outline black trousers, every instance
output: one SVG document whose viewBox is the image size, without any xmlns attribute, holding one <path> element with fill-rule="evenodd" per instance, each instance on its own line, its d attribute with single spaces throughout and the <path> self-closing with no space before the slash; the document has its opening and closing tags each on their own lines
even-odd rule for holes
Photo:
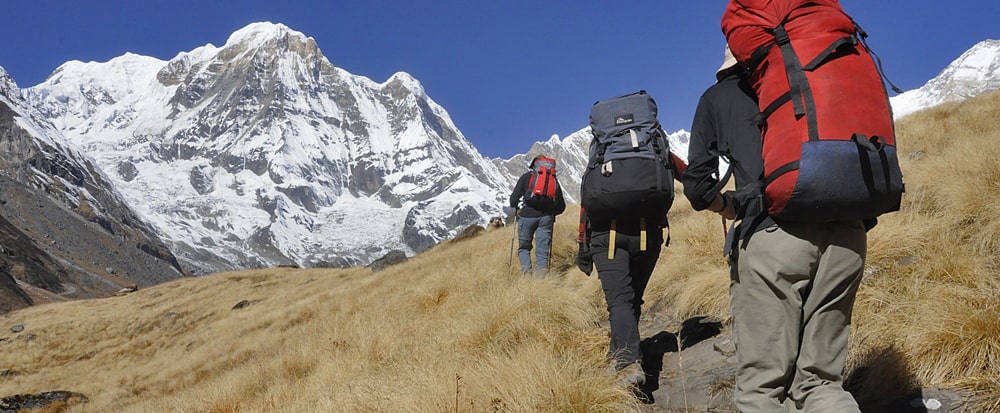
<svg viewBox="0 0 1000 413">
<path fill-rule="evenodd" d="M 638 325 L 641 314 L 642 297 L 658 258 L 663 241 L 662 230 L 655 227 L 647 232 L 646 246 L 643 252 L 641 238 L 638 231 L 616 232 L 614 246 L 609 245 L 611 236 L 609 231 L 594 232 L 591 236 L 591 250 L 594 262 L 603 290 L 608 309 L 611 333 L 609 349 L 609 357 L 614 360 L 618 370 L 634 362 L 641 360 L 640 343 L 640 335 Z M 608 248 L 614 248 L 614 257 L 609 259 Z"/>
</svg>

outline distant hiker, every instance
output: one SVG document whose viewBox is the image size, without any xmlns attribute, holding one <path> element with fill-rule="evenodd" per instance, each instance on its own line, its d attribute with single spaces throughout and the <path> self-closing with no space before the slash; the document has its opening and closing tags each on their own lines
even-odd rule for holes
<svg viewBox="0 0 1000 413">
<path fill-rule="evenodd" d="M 537 278 L 544 277 L 547 271 L 555 216 L 564 212 L 566 206 L 561 188 L 556 177 L 554 159 L 539 155 L 533 158 L 529 165 L 530 170 L 520 177 L 510 197 L 510 206 L 515 209 L 517 220 L 518 242 L 518 257 L 522 274 L 532 274 L 531 250 L 534 238 L 535 260 L 534 273 Z M 524 206 L 518 206 L 522 201 Z"/>
<path fill-rule="evenodd" d="M 588 276 L 596 266 L 608 309 L 611 334 L 608 353 L 611 365 L 625 385 L 638 386 L 645 382 L 645 372 L 641 362 L 639 323 L 643 294 L 658 259 L 667 226 L 667 213 L 673 201 L 673 181 L 680 162 L 669 151 L 669 145 L 657 119 L 657 103 L 644 91 L 597 102 L 591 108 L 590 125 L 594 136 L 590 146 L 589 160 L 581 184 L 582 209 L 580 214 L 578 266 Z"/>
<path fill-rule="evenodd" d="M 492 217 L 489 221 L 488 227 L 494 229 L 496 229 L 503 228 L 505 225 L 504 221 L 502 217 L 496 216 L 497 217 Z"/>
<path fill-rule="evenodd" d="M 856 402 L 843 386 L 851 313 L 864 268 L 867 229 L 875 224 L 874 218 L 897 207 L 902 188 L 885 91 L 866 50 L 858 46 L 856 27 L 834 0 L 777 2 L 731 0 L 721 22 L 728 41 L 724 63 L 716 73 L 718 82 L 703 93 L 696 110 L 689 145 L 689 167 L 683 179 L 685 193 L 695 210 L 707 209 L 737 222 L 724 245 L 731 265 L 730 299 L 738 361 L 734 400 L 740 412 L 860 412 Z M 720 180 L 715 178 L 720 155 L 730 162 L 730 171 Z M 866 72 L 854 73 L 852 66 L 857 58 L 868 59 Z M 736 179 L 736 191 L 720 193 L 731 173 Z M 848 200 L 837 198 L 842 194 L 851 194 Z"/>
</svg>

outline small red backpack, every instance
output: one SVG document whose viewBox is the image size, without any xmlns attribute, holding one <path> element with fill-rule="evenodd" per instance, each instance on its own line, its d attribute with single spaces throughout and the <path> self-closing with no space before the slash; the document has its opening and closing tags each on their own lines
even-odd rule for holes
<svg viewBox="0 0 1000 413">
<path fill-rule="evenodd" d="M 557 186 L 556 173 L 556 163 L 555 159 L 542 156 L 538 156 L 532 162 L 531 166 L 532 170 L 528 185 L 527 190 L 524 196 L 524 204 L 538 210 L 547 212 L 555 209 L 556 203 L 556 190 Z"/>
</svg>

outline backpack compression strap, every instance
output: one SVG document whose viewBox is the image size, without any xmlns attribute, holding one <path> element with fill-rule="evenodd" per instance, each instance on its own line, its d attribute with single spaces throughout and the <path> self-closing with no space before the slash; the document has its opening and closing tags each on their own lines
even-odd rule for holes
<svg viewBox="0 0 1000 413">
<path fill-rule="evenodd" d="M 640 251 L 647 251 L 647 239 L 646 222 L 644 217 L 640 217 Z"/>
<path fill-rule="evenodd" d="M 616 226 L 617 222 L 616 218 L 611 220 L 609 237 L 608 256 L 608 260 L 614 260 L 615 255 L 616 243 Z"/>
<path fill-rule="evenodd" d="M 611 222 L 609 237 L 608 258 L 610 260 L 614 260 L 616 245 L 616 233 L 617 219 L 612 219 Z M 640 251 L 647 251 L 647 232 L 646 221 L 644 217 L 640 217 Z"/>
<path fill-rule="evenodd" d="M 856 47 L 858 40 L 854 35 L 843 37 L 832 42 L 826 49 L 805 65 L 801 63 L 783 24 L 778 26 L 774 29 L 775 37 L 775 43 L 758 48 L 751 59 L 752 64 L 759 64 L 772 46 L 777 45 L 780 49 L 790 90 L 776 99 L 754 118 L 758 126 L 762 125 L 771 114 L 780 107 L 789 102 L 793 104 L 793 110 L 796 117 L 805 116 L 810 142 L 819 140 L 815 101 L 808 79 L 805 72 L 815 69 L 843 47 Z M 781 166 L 764 178 L 763 186 L 765 187 L 783 174 L 799 169 L 799 161 L 793 161 Z"/>
</svg>

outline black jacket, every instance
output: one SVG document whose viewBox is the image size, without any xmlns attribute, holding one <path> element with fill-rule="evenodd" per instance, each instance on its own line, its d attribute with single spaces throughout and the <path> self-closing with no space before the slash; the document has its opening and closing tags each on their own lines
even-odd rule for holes
<svg viewBox="0 0 1000 413">
<path fill-rule="evenodd" d="M 562 191 L 561 186 L 557 179 L 556 184 L 556 204 L 554 210 L 550 211 L 541 211 L 524 204 L 520 207 L 518 215 L 521 217 L 540 217 L 546 215 L 558 215 L 565 211 L 566 206 Z M 533 172 L 529 171 L 520 177 L 510 197 L 510 206 L 515 209 L 519 207 L 520 202 L 527 191 L 528 183 Z"/>
<path fill-rule="evenodd" d="M 724 155 L 731 162 L 737 190 L 729 194 L 736 203 L 738 216 L 745 223 L 756 220 L 751 230 L 736 236 L 740 238 L 772 223 L 763 208 L 760 186 L 763 174 L 762 143 L 761 129 L 752 121 L 759 111 L 754 92 L 743 76 L 739 76 L 738 72 L 732 71 L 704 92 L 699 101 L 692 126 L 688 152 L 688 167 L 682 178 L 685 194 L 696 211 L 706 209 L 719 191 L 718 184 L 719 155 Z"/>
</svg>

